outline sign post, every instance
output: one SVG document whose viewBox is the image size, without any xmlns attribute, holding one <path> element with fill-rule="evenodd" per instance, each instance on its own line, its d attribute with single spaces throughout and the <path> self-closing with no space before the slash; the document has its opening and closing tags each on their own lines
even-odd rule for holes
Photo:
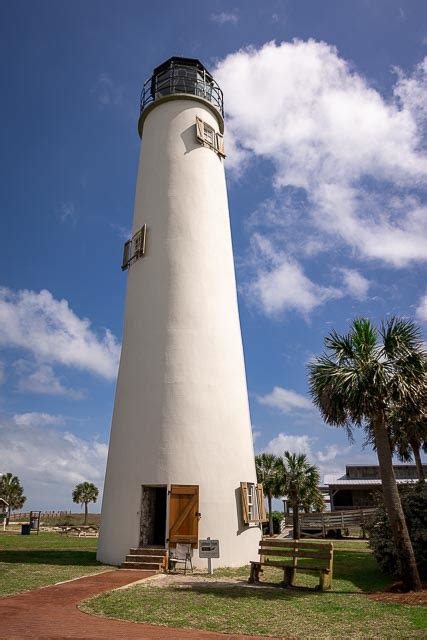
<svg viewBox="0 0 427 640">
<path fill-rule="evenodd" d="M 213 574 L 212 565 L 212 558 L 220 558 L 219 547 L 219 540 L 214 540 L 209 537 L 205 540 L 199 540 L 199 558 L 208 558 L 208 574 L 211 575 Z"/>
</svg>

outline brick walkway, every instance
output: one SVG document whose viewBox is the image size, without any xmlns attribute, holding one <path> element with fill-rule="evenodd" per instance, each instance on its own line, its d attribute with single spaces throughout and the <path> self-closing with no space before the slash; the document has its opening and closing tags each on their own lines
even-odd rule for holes
<svg viewBox="0 0 427 640">
<path fill-rule="evenodd" d="M 102 618 L 88 615 L 78 610 L 76 605 L 83 600 L 100 593 L 140 580 L 154 574 L 146 571 L 121 571 L 110 571 L 21 594 L 0 599 L 0 640 L 15 640 L 26 638 L 49 640 L 63 640 L 71 638 L 75 640 L 100 639 L 107 639 L 174 640 L 256 640 L 255 636 L 230 635 L 194 630 L 168 628 Z"/>
</svg>

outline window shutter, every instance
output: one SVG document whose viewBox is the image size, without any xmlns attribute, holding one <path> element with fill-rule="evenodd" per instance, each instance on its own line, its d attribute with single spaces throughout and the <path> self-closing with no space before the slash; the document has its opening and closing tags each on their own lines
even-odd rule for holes
<svg viewBox="0 0 427 640">
<path fill-rule="evenodd" d="M 217 150 L 218 154 L 219 155 L 224 158 L 226 157 L 224 145 L 224 139 L 222 134 L 218 133 L 216 135 Z"/>
<path fill-rule="evenodd" d="M 240 485 L 242 508 L 242 510 L 243 520 L 245 524 L 249 524 L 249 514 L 248 495 L 248 491 L 247 482 L 241 482 Z"/>
<path fill-rule="evenodd" d="M 204 122 L 197 115 L 196 118 L 196 135 L 197 139 L 200 143 L 204 144 Z"/>
<path fill-rule="evenodd" d="M 128 268 L 131 255 L 130 256 L 132 242 L 133 241 L 129 240 L 124 244 L 123 257 L 121 269 L 125 270 Z"/>
<path fill-rule="evenodd" d="M 268 520 L 266 514 L 264 497 L 263 488 L 262 484 L 258 483 L 256 488 L 257 492 L 258 508 L 259 518 L 260 522 L 267 522 Z"/>
<path fill-rule="evenodd" d="M 132 239 L 133 245 L 133 252 L 131 257 L 137 259 L 145 254 L 146 230 L 146 225 L 144 224 L 138 232 L 134 234 Z"/>
</svg>

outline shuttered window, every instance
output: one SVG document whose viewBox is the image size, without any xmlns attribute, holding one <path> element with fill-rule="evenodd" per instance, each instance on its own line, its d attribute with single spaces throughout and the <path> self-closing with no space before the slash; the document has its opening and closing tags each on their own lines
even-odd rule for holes
<svg viewBox="0 0 427 640">
<path fill-rule="evenodd" d="M 212 126 L 205 122 L 200 118 L 196 116 L 196 138 L 199 143 L 215 151 L 220 157 L 225 158 L 226 156 L 224 148 L 224 139 L 222 134 L 216 133 Z"/>
<path fill-rule="evenodd" d="M 240 484 L 242 511 L 243 520 L 245 524 L 266 522 L 267 520 L 264 501 L 263 486 L 259 484 L 245 482 L 241 482 Z"/>
<path fill-rule="evenodd" d="M 133 236 L 131 240 L 129 240 L 125 243 L 124 248 L 122 266 L 122 270 L 128 269 L 134 261 L 141 257 L 145 255 L 147 228 L 148 227 L 144 224 Z"/>
<path fill-rule="evenodd" d="M 224 148 L 224 139 L 222 134 L 218 133 L 217 132 L 216 137 L 217 151 L 220 156 L 224 158 L 226 157 L 225 151 Z"/>
</svg>

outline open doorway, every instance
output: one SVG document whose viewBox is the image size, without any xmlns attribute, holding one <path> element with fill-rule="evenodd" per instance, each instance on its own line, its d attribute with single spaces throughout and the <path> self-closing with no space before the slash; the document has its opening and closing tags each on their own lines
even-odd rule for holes
<svg viewBox="0 0 427 640">
<path fill-rule="evenodd" d="M 167 486 L 142 486 L 141 512 L 140 531 L 140 547 L 155 546 L 165 547 L 166 539 L 166 518 L 167 490 Z"/>
</svg>

